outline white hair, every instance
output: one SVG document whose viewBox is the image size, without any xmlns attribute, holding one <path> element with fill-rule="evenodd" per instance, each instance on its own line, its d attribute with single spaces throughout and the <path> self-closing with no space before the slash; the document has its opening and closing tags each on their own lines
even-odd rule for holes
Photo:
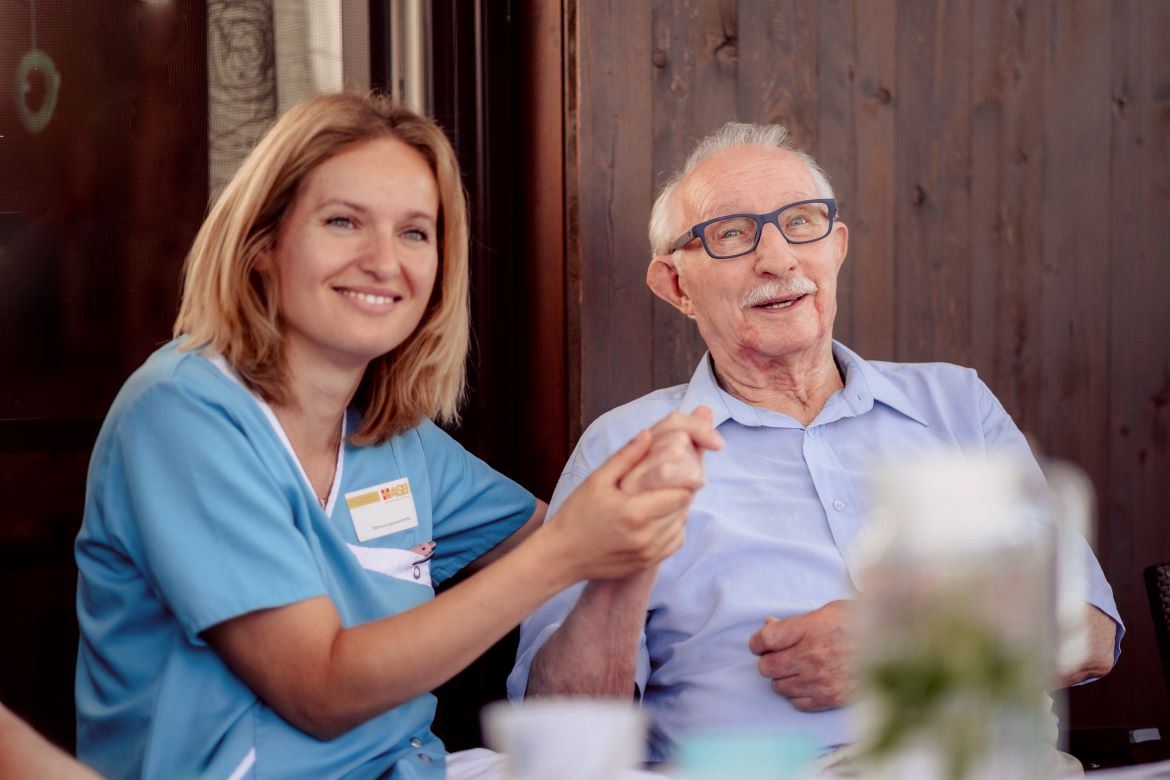
<svg viewBox="0 0 1170 780">
<path fill-rule="evenodd" d="M 660 192 L 653 205 L 649 222 L 649 238 L 653 257 L 668 254 L 670 242 L 683 231 L 674 225 L 677 217 L 675 200 L 680 184 L 706 158 L 719 151 L 740 145 L 757 145 L 780 148 L 792 153 L 805 164 L 813 180 L 818 198 L 833 198 L 834 194 L 827 175 L 817 162 L 806 152 L 789 143 L 789 132 L 785 126 L 730 122 L 701 140 L 690 154 L 682 168 L 669 179 Z"/>
</svg>

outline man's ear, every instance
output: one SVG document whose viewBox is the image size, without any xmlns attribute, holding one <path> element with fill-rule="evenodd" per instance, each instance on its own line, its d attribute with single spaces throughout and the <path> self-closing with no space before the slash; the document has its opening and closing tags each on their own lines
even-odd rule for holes
<svg viewBox="0 0 1170 780">
<path fill-rule="evenodd" d="M 672 260 L 670 255 L 661 255 L 653 258 L 648 268 L 646 280 L 649 287 L 657 296 L 673 306 L 688 317 L 694 318 L 694 307 L 682 284 L 680 275 Z"/>
<path fill-rule="evenodd" d="M 848 226 L 843 222 L 838 222 L 834 227 L 834 231 L 831 238 L 834 242 L 838 256 L 836 264 L 839 271 L 846 258 L 848 250 Z"/>
</svg>

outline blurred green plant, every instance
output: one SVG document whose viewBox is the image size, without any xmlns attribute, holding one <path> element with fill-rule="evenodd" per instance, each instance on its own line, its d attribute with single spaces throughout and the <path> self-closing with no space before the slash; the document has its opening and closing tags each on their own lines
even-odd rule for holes
<svg viewBox="0 0 1170 780">
<path fill-rule="evenodd" d="M 1030 717 L 1046 688 L 1042 653 L 1036 648 L 1014 647 L 992 629 L 962 612 L 940 607 L 916 616 L 898 638 L 897 647 L 888 648 L 864 665 L 863 682 L 877 703 L 878 721 L 865 751 L 868 758 L 883 759 L 915 739 L 924 738 L 943 755 L 947 780 L 965 780 L 982 754 L 991 749 L 991 728 L 996 719 L 1014 711 Z"/>
</svg>

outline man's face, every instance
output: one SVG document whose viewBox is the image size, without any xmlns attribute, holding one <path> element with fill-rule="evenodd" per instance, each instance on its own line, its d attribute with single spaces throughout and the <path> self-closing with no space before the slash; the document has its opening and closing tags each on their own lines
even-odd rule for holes
<svg viewBox="0 0 1170 780">
<path fill-rule="evenodd" d="M 723 356 L 765 366 L 777 359 L 813 355 L 829 346 L 836 309 L 836 279 L 847 250 L 847 227 L 837 222 L 828 237 L 810 244 L 790 245 L 773 225 L 764 225 L 757 248 L 749 254 L 717 261 L 708 256 L 697 238 L 678 252 L 677 300 L 669 301 L 696 320 L 702 337 L 717 359 Z M 771 212 L 792 202 L 821 197 L 807 167 L 793 153 L 777 148 L 754 145 L 733 147 L 709 156 L 683 182 L 676 198 L 677 228 L 679 234 L 699 222 L 730 214 Z M 653 281 L 653 268 L 650 282 L 658 294 L 666 297 Z"/>
</svg>

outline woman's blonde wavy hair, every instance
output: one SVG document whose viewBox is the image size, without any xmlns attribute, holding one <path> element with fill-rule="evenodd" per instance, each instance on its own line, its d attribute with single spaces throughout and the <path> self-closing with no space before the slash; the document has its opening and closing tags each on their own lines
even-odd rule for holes
<svg viewBox="0 0 1170 780">
<path fill-rule="evenodd" d="M 320 164 L 354 145 L 385 137 L 396 138 L 417 150 L 430 164 L 439 189 L 439 266 L 434 290 L 419 326 L 400 346 L 370 362 L 355 399 L 364 421 L 349 439 L 359 445 L 380 443 L 429 417 L 444 422 L 456 422 L 464 391 L 469 336 L 468 225 L 466 200 L 454 151 L 441 129 L 432 121 L 397 105 L 386 95 L 342 93 L 313 98 L 289 110 L 273 124 L 220 195 L 198 233 L 185 262 L 182 301 L 173 334 L 186 337 L 185 349 L 209 348 L 222 353 L 249 386 L 268 402 L 283 403 L 287 393 L 275 275 L 258 270 L 258 262 L 273 248 L 284 217 L 289 213 L 307 176 Z"/>
</svg>

